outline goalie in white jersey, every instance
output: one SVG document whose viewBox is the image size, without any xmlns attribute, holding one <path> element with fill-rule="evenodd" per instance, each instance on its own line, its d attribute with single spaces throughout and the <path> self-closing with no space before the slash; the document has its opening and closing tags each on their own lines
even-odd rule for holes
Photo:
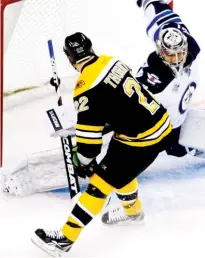
<svg viewBox="0 0 205 258">
<path fill-rule="evenodd" d="M 200 151 L 183 146 L 178 143 L 179 139 L 181 126 L 185 119 L 190 101 L 197 86 L 197 75 L 196 59 L 200 51 L 200 49 L 195 39 L 190 34 L 187 28 L 183 23 L 181 19 L 172 9 L 171 1 L 161 0 L 138 0 L 137 2 L 138 6 L 143 8 L 147 19 L 147 34 L 154 42 L 157 50 L 148 55 L 147 61 L 137 72 L 136 79 L 148 89 L 165 107 L 168 111 L 173 125 L 172 138 L 171 144 L 166 150 L 167 154 L 179 157 L 185 156 L 188 153 L 199 156 L 204 154 Z M 123 217 L 124 212 L 120 206 L 117 208 L 111 209 L 102 216 L 102 222 L 105 224 L 113 224 L 120 223 Z"/>
<path fill-rule="evenodd" d="M 167 109 L 170 115 L 174 130 L 173 131 L 173 145 L 167 150 L 167 154 L 180 157 L 186 155 L 190 148 L 186 148 L 178 144 L 179 135 L 181 126 L 184 121 L 192 96 L 197 86 L 197 58 L 200 51 L 200 47 L 180 18 L 164 0 L 137 0 L 138 7 L 143 7 L 147 21 L 147 27 L 146 31 L 148 35 L 154 42 L 157 49 L 148 56 L 147 61 L 139 70 L 136 77 L 139 82 L 146 86 L 148 90 L 154 94 Z"/>
</svg>

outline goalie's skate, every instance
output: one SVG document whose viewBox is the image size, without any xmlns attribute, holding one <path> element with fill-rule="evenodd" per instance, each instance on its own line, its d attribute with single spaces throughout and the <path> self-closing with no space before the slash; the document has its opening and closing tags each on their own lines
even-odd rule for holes
<svg viewBox="0 0 205 258">
<path fill-rule="evenodd" d="M 37 246 L 49 254 L 54 257 L 60 257 L 64 254 L 69 251 L 73 244 L 73 242 L 69 240 L 64 236 L 62 232 L 58 230 L 54 231 L 49 231 L 41 229 L 37 229 L 35 232 L 34 236 L 31 239 L 32 242 Z"/>
<path fill-rule="evenodd" d="M 111 210 L 110 210 L 103 214 L 102 219 L 102 223 L 106 225 L 139 225 L 144 224 L 144 213 L 143 211 L 135 215 L 132 215 L 128 216 L 124 211 L 123 207 L 120 206 Z"/>
</svg>

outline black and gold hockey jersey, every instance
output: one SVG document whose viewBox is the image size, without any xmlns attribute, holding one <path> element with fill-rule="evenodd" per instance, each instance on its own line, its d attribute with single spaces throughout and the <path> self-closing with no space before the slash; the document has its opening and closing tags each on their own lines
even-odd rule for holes
<svg viewBox="0 0 205 258">
<path fill-rule="evenodd" d="M 154 99 L 152 95 L 137 82 L 132 74 L 131 69 L 125 64 L 119 60 L 110 56 L 95 57 L 84 66 L 76 83 L 74 93 L 74 102 L 77 113 L 76 135 L 76 139 L 78 147 L 78 152 L 88 158 L 96 157 L 101 152 L 102 138 L 102 133 L 105 123 L 110 124 L 114 131 L 114 139 L 124 144 L 134 147 L 143 147 L 153 145 L 159 142 L 171 132 L 172 128 L 168 114 L 163 106 Z"/>
</svg>

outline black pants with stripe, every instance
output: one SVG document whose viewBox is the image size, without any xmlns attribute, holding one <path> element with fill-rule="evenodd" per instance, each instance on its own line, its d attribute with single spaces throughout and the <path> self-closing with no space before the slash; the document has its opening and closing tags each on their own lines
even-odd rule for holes
<svg viewBox="0 0 205 258">
<path fill-rule="evenodd" d="M 157 157 L 159 153 L 167 148 L 169 144 L 168 136 L 159 143 L 151 146 L 143 147 L 134 147 L 124 144 L 112 139 L 109 145 L 108 150 L 105 156 L 99 165 L 99 170 L 94 172 L 98 175 L 104 180 L 115 188 L 120 189 L 126 185 L 144 171 Z"/>
</svg>

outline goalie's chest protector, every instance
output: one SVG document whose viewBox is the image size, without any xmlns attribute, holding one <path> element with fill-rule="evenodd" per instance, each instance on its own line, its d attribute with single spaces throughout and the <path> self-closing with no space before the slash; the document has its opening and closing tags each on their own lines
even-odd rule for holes
<svg viewBox="0 0 205 258">
<path fill-rule="evenodd" d="M 155 94 L 156 98 L 160 100 L 160 101 L 166 109 L 167 109 L 171 119 L 174 128 L 180 127 L 185 118 L 190 101 L 195 90 L 197 86 L 197 82 L 196 69 L 194 64 L 190 70 L 190 68 L 186 68 L 183 72 L 183 74 L 177 78 L 174 78 L 161 93 Z"/>
</svg>

